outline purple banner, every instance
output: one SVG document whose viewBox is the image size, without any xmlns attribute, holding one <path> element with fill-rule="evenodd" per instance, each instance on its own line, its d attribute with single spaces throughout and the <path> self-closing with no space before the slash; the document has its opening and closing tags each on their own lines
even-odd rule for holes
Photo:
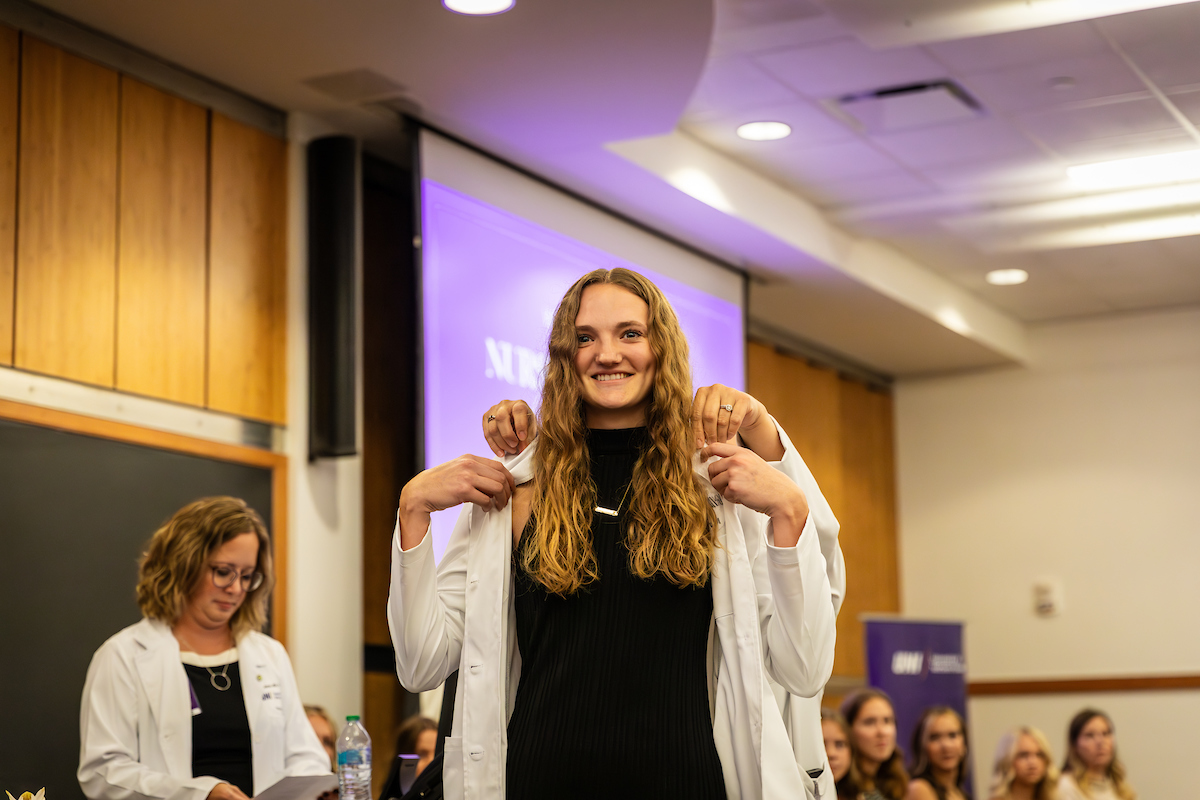
<svg viewBox="0 0 1200 800">
<path fill-rule="evenodd" d="M 695 387 L 719 382 L 740 389 L 744 386 L 744 326 L 741 306 L 616 257 L 429 180 L 422 181 L 425 461 L 428 468 L 467 453 L 493 458 L 483 439 L 480 419 L 489 406 L 502 399 L 523 399 L 536 409 L 553 313 L 566 290 L 578 277 L 593 269 L 624 267 L 635 270 L 655 282 L 671 302 L 688 340 Z M 435 553 L 440 560 L 459 510 L 451 509 L 434 515 L 432 530 Z"/>
<path fill-rule="evenodd" d="M 909 753 L 913 729 L 926 708 L 936 705 L 950 706 L 966 720 L 966 666 L 963 645 L 963 625 L 956 622 L 929 622 L 882 619 L 867 619 L 864 625 L 865 649 L 868 685 L 884 691 L 893 698 L 897 729 L 897 741 L 911 763 L 913 753 Z"/>
</svg>

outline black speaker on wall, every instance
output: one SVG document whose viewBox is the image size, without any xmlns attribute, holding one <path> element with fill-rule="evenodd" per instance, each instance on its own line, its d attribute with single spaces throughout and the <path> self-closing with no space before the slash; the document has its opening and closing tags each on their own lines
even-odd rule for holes
<svg viewBox="0 0 1200 800">
<path fill-rule="evenodd" d="M 353 137 L 333 136 L 313 140 L 307 147 L 308 262 L 309 414 L 309 459 L 355 455 L 356 450 L 356 277 L 358 198 L 358 147 Z"/>
</svg>

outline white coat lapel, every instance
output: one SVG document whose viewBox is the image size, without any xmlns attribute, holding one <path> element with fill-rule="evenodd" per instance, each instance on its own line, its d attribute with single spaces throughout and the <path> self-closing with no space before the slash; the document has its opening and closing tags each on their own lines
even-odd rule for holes
<svg viewBox="0 0 1200 800">
<path fill-rule="evenodd" d="M 138 632 L 137 643 L 146 649 L 136 655 L 134 660 L 150 709 L 168 772 L 175 776 L 186 777 L 191 775 L 191 733 L 190 694 L 187 676 L 182 664 L 177 641 L 164 624 L 147 621 L 145 629 Z"/>
<path fill-rule="evenodd" d="M 238 666 L 247 718 L 253 743 L 261 739 L 263 723 L 262 715 L 266 701 L 270 700 L 272 691 L 280 690 L 262 651 L 256 644 L 252 636 L 246 635 L 238 643 Z M 269 681 L 273 686 L 266 686 L 268 673 L 271 677 Z"/>
</svg>

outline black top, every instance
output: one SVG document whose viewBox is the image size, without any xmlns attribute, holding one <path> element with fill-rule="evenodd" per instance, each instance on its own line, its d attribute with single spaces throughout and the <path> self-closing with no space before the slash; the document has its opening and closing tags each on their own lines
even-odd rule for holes
<svg viewBox="0 0 1200 800">
<path fill-rule="evenodd" d="M 711 583 L 700 589 L 677 587 L 661 576 L 646 581 L 632 576 L 623 534 L 630 498 L 624 496 L 646 435 L 644 429 L 590 431 L 588 442 L 599 505 L 621 511 L 617 518 L 594 512 L 591 530 L 600 579 L 570 597 L 551 595 L 517 565 L 515 603 L 518 644 L 522 659 L 521 676 L 509 729 L 507 793 L 509 800 L 623 798 L 707 800 L 726 797 L 722 772 L 713 737 L 705 661 L 713 605 Z M 517 554 L 529 538 L 522 535 Z"/>
<path fill-rule="evenodd" d="M 209 668 L 184 664 L 192 689 L 192 776 L 212 776 L 237 787 L 248 797 L 254 797 L 251 738 L 237 661 L 225 666 L 212 667 L 213 676 Z M 229 678 L 228 690 L 220 691 L 213 685 L 226 686 L 222 672 Z M 200 713 L 195 713 L 198 705 Z"/>
</svg>

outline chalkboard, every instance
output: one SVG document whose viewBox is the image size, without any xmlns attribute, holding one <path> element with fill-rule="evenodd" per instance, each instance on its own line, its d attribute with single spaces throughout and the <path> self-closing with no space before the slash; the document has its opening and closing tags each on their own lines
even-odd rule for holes
<svg viewBox="0 0 1200 800">
<path fill-rule="evenodd" d="M 241 497 L 269 523 L 272 519 L 272 469 L 49 428 L 0 418 L 0 790 L 35 792 L 45 786 L 47 800 L 71 800 L 84 797 L 75 776 L 79 755 L 79 707 L 86 671 L 95 650 L 110 636 L 141 618 L 134 598 L 138 559 L 152 533 L 181 506 L 200 497 L 226 494 Z"/>
</svg>

